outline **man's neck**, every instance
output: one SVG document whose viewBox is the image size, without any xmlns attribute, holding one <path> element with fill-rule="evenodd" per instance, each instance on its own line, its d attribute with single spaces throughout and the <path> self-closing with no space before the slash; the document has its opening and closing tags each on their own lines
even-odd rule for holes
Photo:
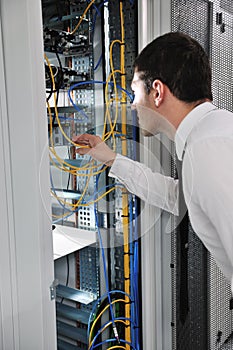
<svg viewBox="0 0 233 350">
<path fill-rule="evenodd" d="M 205 102 L 212 102 L 208 99 L 201 99 L 197 101 L 190 103 L 188 103 L 181 101 L 174 97 L 174 98 L 169 101 L 170 106 L 168 107 L 167 112 L 167 114 L 165 110 L 166 115 L 164 114 L 169 122 L 173 125 L 176 130 L 180 124 L 185 117 L 195 108 L 199 105 Z"/>
</svg>

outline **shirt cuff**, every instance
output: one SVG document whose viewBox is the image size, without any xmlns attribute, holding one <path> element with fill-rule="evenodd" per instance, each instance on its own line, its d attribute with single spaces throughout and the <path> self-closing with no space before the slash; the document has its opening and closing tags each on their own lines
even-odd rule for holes
<svg viewBox="0 0 233 350">
<path fill-rule="evenodd" d="M 122 154 L 117 154 L 115 160 L 114 160 L 109 172 L 108 176 L 114 178 L 118 179 L 122 181 L 129 176 L 130 176 L 131 171 L 130 170 L 130 164 L 132 160 L 130 158 L 120 155 Z"/>
</svg>

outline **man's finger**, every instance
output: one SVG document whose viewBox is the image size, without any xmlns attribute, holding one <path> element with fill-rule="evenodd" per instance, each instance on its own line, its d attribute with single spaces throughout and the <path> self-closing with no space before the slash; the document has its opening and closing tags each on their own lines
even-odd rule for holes
<svg viewBox="0 0 233 350">
<path fill-rule="evenodd" d="M 94 147 L 98 144 L 102 142 L 102 139 L 98 136 L 90 134 L 81 134 L 83 135 L 74 136 L 72 140 L 76 143 L 82 145 L 88 145 L 92 147 Z"/>
<path fill-rule="evenodd" d="M 83 135 L 79 135 L 81 136 L 74 136 L 72 139 L 73 142 L 79 144 L 85 145 L 89 144 L 89 140 L 88 139 L 83 137 Z"/>
<path fill-rule="evenodd" d="M 90 152 L 90 148 L 78 148 L 76 149 L 76 153 L 78 153 L 80 155 L 85 155 L 89 153 Z"/>
</svg>

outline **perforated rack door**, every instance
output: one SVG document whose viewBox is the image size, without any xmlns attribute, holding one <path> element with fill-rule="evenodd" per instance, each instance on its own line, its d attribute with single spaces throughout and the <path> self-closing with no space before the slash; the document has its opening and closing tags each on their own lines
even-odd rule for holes
<svg viewBox="0 0 233 350">
<path fill-rule="evenodd" d="M 232 336 L 232 312 L 230 308 L 230 302 L 231 294 L 229 285 L 208 252 L 206 260 L 205 248 L 192 230 L 191 225 L 187 222 L 180 230 L 173 235 L 172 246 L 173 255 L 171 260 L 174 264 L 172 281 L 173 285 L 173 349 L 187 350 L 208 349 L 212 350 L 223 349 L 233 349 Z M 214 104 L 220 107 L 232 111 L 233 107 L 232 82 L 233 76 L 232 71 L 233 67 L 232 54 L 233 34 L 232 30 L 233 16 L 233 2 L 229 0 L 216 0 L 212 1 L 202 0 L 171 0 L 171 6 L 172 30 L 186 33 L 198 40 L 209 55 L 212 67 Z M 185 260 L 182 248 L 182 235 L 186 235 L 189 249 Z M 181 276 L 181 271 L 186 271 L 185 278 Z"/>
<path fill-rule="evenodd" d="M 212 84 L 214 104 L 221 108 L 233 111 L 233 96 L 232 92 L 233 80 L 233 24 L 233 2 L 228 0 L 216 0 L 213 2 L 212 23 L 212 32 L 211 55 L 212 71 L 213 79 Z M 227 350 L 233 348 L 232 336 L 233 332 L 233 315 L 230 302 L 231 298 L 231 293 L 230 286 L 226 281 L 222 273 L 216 265 L 213 258 L 209 255 L 208 260 L 209 277 L 208 286 L 209 308 L 208 320 L 209 318 L 209 349 L 216 349 Z"/>
</svg>

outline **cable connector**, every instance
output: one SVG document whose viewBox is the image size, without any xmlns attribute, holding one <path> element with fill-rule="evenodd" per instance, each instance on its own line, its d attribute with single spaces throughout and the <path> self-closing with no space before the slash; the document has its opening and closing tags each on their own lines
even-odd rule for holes
<svg viewBox="0 0 233 350">
<path fill-rule="evenodd" d="M 113 328 L 114 336 L 118 343 L 119 345 L 120 343 L 120 341 L 117 329 L 115 324 L 114 323 Z"/>
</svg>

